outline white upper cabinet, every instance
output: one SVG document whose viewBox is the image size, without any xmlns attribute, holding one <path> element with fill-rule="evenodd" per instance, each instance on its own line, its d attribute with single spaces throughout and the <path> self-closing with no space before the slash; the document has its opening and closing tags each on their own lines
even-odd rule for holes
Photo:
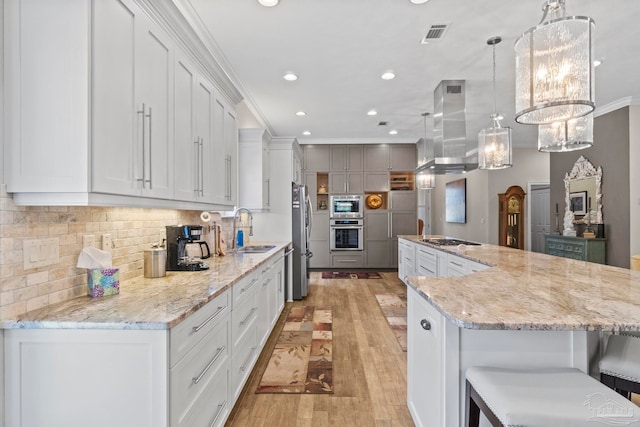
<svg viewBox="0 0 640 427">
<path fill-rule="evenodd" d="M 237 140 L 234 105 L 241 97 L 230 81 L 211 80 L 224 77 L 213 60 L 181 17 L 175 5 L 133 0 L 68 0 L 64 2 L 5 0 L 5 121 L 7 130 L 5 167 L 8 191 L 14 194 L 14 203 L 21 205 L 90 205 L 159 207 L 204 209 L 233 206 L 237 189 Z M 215 168 L 225 168 L 224 180 L 217 194 Z M 216 103 L 225 105 L 221 121 L 216 123 Z M 221 128 L 216 139 L 216 125 Z M 226 91 L 225 99 L 219 89 Z M 162 14 L 162 19 L 151 18 Z"/>
<path fill-rule="evenodd" d="M 239 177 L 239 206 L 245 207 L 255 211 L 262 211 L 269 210 L 270 206 L 270 193 L 271 189 L 270 174 L 270 152 L 269 150 L 270 136 L 266 130 L 262 129 L 240 129 L 238 146 L 239 148 L 239 161 L 242 166 L 242 173 Z"/>
</svg>

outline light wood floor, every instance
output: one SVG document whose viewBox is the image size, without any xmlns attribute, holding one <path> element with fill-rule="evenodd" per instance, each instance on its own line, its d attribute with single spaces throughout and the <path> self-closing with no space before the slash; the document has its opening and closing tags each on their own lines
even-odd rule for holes
<svg viewBox="0 0 640 427">
<path fill-rule="evenodd" d="M 239 427 L 304 426 L 414 426 L 406 404 L 406 353 L 402 351 L 376 302 L 375 293 L 406 293 L 406 288 L 398 278 L 396 272 L 381 272 L 382 279 L 351 280 L 333 279 L 321 279 L 321 273 L 313 272 L 310 279 L 309 294 L 304 300 L 287 304 L 274 331 L 268 341 L 226 425 Z M 334 395 L 305 395 L 259 394 L 254 393 L 291 305 L 330 306 L 333 310 L 333 359 Z"/>
</svg>

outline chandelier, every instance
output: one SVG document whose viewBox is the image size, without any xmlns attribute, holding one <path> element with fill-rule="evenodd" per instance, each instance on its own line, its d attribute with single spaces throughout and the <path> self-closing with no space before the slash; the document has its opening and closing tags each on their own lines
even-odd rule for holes
<svg viewBox="0 0 640 427">
<path fill-rule="evenodd" d="M 565 0 L 547 0 L 543 6 L 544 13 L 540 23 L 523 34 L 515 43 L 516 69 L 516 110 L 515 121 L 524 124 L 544 124 L 560 121 L 564 121 L 589 114 L 595 109 L 594 69 L 593 60 L 594 53 L 593 40 L 594 22 L 591 18 L 582 16 L 566 16 Z"/>
<path fill-rule="evenodd" d="M 562 152 L 573 151 L 588 148 L 593 145 L 593 113 L 588 115 L 562 122 L 556 122 L 549 124 L 539 125 L 538 132 L 538 150 L 545 152 Z"/>
<path fill-rule="evenodd" d="M 490 116 L 491 121 L 489 127 L 481 130 L 478 135 L 478 168 L 483 169 L 494 170 L 507 168 L 512 166 L 511 139 L 511 129 L 508 127 L 503 127 L 500 121 L 503 118 L 496 113 L 496 83 L 495 70 L 496 66 L 495 55 L 495 45 L 501 42 L 501 37 L 497 36 L 487 40 L 487 44 L 493 46 L 493 83 L 494 105 L 494 112 Z"/>
</svg>

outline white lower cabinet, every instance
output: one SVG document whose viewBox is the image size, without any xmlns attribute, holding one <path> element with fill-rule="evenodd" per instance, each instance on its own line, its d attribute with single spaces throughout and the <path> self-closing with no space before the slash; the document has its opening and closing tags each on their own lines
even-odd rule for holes
<svg viewBox="0 0 640 427">
<path fill-rule="evenodd" d="M 4 399 L 5 417 L 0 422 L 12 427 L 113 427 L 191 427 L 224 425 L 254 366 L 256 361 L 284 306 L 284 258 L 282 251 L 266 261 L 223 293 L 170 330 L 30 329 L 7 329 L 0 347 L 4 346 Z M 271 277 L 265 288 L 265 299 L 261 292 L 264 277 Z"/>
</svg>

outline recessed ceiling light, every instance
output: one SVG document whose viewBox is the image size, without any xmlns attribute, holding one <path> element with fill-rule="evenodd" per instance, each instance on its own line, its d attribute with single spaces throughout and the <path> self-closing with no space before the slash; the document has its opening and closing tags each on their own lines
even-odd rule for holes
<svg viewBox="0 0 640 427">
<path fill-rule="evenodd" d="M 367 112 L 367 115 L 372 116 L 374 116 L 378 114 L 376 110 L 372 109 Z"/>
<path fill-rule="evenodd" d="M 423 4 L 429 1 L 430 0 L 411 0 L 409 1 L 413 4 Z"/>
<path fill-rule="evenodd" d="M 280 0 L 258 0 L 259 3 L 263 6 L 268 7 L 272 7 L 278 5 L 279 1 Z"/>
<path fill-rule="evenodd" d="M 392 71 L 387 71 L 381 75 L 381 78 L 384 80 L 390 80 L 395 78 L 395 73 Z"/>
<path fill-rule="evenodd" d="M 311 135 L 311 132 L 309 131 L 303 131 L 303 135 L 307 136 Z"/>
<path fill-rule="evenodd" d="M 294 81 L 298 79 L 298 77 L 296 74 L 289 72 L 284 75 L 283 78 L 288 81 Z"/>
<path fill-rule="evenodd" d="M 393 130 L 389 131 L 389 134 L 392 135 L 397 135 L 398 133 L 398 131 L 396 130 Z"/>
<path fill-rule="evenodd" d="M 307 114 L 303 111 L 299 111 L 295 113 L 297 117 L 298 116 L 304 116 Z"/>
</svg>

